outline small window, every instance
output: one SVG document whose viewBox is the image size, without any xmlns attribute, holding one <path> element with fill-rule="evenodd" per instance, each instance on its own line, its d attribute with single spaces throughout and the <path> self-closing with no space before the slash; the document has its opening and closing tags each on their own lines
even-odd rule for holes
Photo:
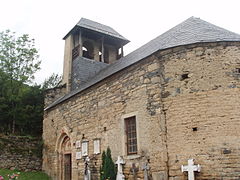
<svg viewBox="0 0 240 180">
<path fill-rule="evenodd" d="M 240 68 L 236 68 L 236 73 L 240 74 Z"/>
<path fill-rule="evenodd" d="M 126 118 L 125 121 L 126 138 L 127 152 L 128 155 L 135 154 L 137 154 L 137 139 L 136 122 L 136 117 L 134 116 L 132 117 Z"/>
<path fill-rule="evenodd" d="M 189 78 L 189 74 L 187 73 L 181 75 L 181 80 L 184 80 Z"/>
</svg>

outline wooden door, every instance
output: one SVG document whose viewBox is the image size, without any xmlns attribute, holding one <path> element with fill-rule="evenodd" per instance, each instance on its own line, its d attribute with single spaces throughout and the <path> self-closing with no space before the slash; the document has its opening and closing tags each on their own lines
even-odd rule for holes
<svg viewBox="0 0 240 180">
<path fill-rule="evenodd" d="M 64 180 L 71 180 L 72 173 L 71 172 L 72 168 L 71 163 L 71 154 L 65 154 L 64 157 Z"/>
</svg>

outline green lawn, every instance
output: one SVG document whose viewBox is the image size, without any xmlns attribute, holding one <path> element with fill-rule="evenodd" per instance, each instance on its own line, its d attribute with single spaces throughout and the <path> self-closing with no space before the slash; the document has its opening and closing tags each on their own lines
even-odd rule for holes
<svg viewBox="0 0 240 180">
<path fill-rule="evenodd" d="M 18 180 L 50 180 L 52 179 L 48 177 L 45 173 L 41 172 L 20 172 L 19 177 L 18 176 Z M 12 175 L 14 173 L 16 173 L 20 171 L 13 170 L 15 171 L 13 171 L 5 169 L 0 169 L 0 175 L 4 177 L 4 180 L 9 180 L 7 175 L 9 174 Z"/>
</svg>

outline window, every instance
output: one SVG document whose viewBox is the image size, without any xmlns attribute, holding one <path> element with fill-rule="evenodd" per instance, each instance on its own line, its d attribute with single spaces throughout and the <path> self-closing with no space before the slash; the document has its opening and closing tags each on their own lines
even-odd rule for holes
<svg viewBox="0 0 240 180">
<path fill-rule="evenodd" d="M 133 154 L 137 154 L 137 139 L 136 122 L 136 117 L 134 116 L 132 117 L 126 118 L 125 121 L 126 138 L 127 150 L 127 154 L 129 155 Z"/>
<path fill-rule="evenodd" d="M 180 78 L 181 81 L 189 78 L 189 74 L 187 73 L 181 75 L 181 80 Z"/>
<path fill-rule="evenodd" d="M 240 68 L 236 68 L 236 73 L 240 74 Z"/>
</svg>

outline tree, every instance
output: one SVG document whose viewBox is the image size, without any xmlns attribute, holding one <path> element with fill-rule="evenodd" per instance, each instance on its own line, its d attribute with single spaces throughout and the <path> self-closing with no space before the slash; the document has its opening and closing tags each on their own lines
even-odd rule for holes
<svg viewBox="0 0 240 180">
<path fill-rule="evenodd" d="M 30 39 L 27 34 L 21 35 L 23 36 L 16 37 L 14 33 L 9 30 L 4 31 L 0 33 L 0 75 L 4 75 L 0 77 L 0 83 L 5 87 L 1 91 L 1 97 L 5 104 L 1 108 L 3 109 L 7 107 L 9 110 L 5 115 L 9 118 L 6 120 L 10 121 L 8 124 L 11 129 L 12 133 L 15 133 L 16 122 L 19 117 L 19 111 L 21 103 L 21 100 L 25 92 L 26 88 L 26 83 L 31 83 L 34 78 L 34 73 L 40 69 L 40 62 L 38 52 L 36 48 L 35 49 L 35 44 L 34 39 Z"/>
<path fill-rule="evenodd" d="M 62 80 L 62 76 L 54 73 L 48 78 L 44 80 L 46 81 L 43 82 L 42 88 L 45 89 L 49 89 L 54 88 L 59 86 Z"/>
<path fill-rule="evenodd" d="M 102 165 L 100 169 L 101 174 L 100 177 L 101 180 L 115 180 L 116 178 L 116 170 L 115 165 L 112 159 L 111 155 L 111 151 L 109 147 L 107 148 L 107 152 L 103 151 L 102 158 Z"/>
<path fill-rule="evenodd" d="M 0 68 L 0 124 L 1 124 L 0 128 L 0 132 L 2 132 L 6 131 L 7 128 L 8 130 L 8 123 L 6 123 L 6 121 L 8 118 L 8 114 L 9 106 L 7 98 L 4 96 L 6 88 L 5 81 L 6 83 L 6 78 L 7 78 L 5 73 L 2 72 Z"/>
<path fill-rule="evenodd" d="M 106 155 L 105 151 L 103 151 L 102 156 L 102 164 L 100 168 L 100 180 L 105 180 L 105 176 L 104 169 L 105 165 Z"/>
<path fill-rule="evenodd" d="M 19 109 L 19 115 L 20 117 L 16 120 L 18 120 L 16 124 L 18 128 L 19 133 L 21 134 L 40 135 L 42 134 L 42 123 L 44 104 L 44 95 L 43 91 L 40 86 L 34 85 L 36 86 L 29 86 L 25 87 L 25 92 L 22 97 L 21 101 L 21 105 Z"/>
<path fill-rule="evenodd" d="M 37 49 L 35 47 L 35 40 L 29 38 L 29 35 L 25 34 L 16 38 L 15 33 L 14 33 L 9 30 L 4 31 L 6 32 L 0 32 L 0 66 L 2 71 L 9 75 L 9 78 L 24 83 L 31 82 L 34 78 L 34 73 L 38 70 L 40 69 L 40 65 L 41 61 L 38 60 L 39 57 Z"/>
</svg>

